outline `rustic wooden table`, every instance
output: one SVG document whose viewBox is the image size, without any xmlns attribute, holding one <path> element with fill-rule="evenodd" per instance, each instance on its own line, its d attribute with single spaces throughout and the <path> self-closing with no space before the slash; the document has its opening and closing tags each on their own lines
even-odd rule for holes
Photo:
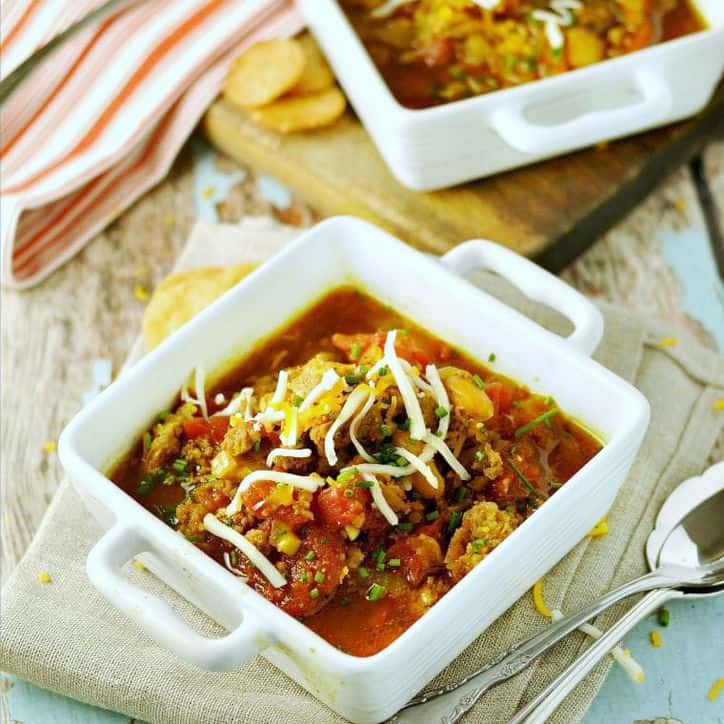
<svg viewBox="0 0 724 724">
<path fill-rule="evenodd" d="M 95 361 L 109 359 L 117 372 L 139 330 L 146 295 L 170 269 L 195 219 L 234 222 L 246 215 L 271 214 L 286 223 L 303 226 L 313 223 L 317 215 L 270 178 L 254 176 L 214 152 L 197 136 L 185 148 L 168 178 L 89 244 L 84 251 L 36 288 L 22 292 L 2 291 L 2 577 L 5 581 L 29 544 L 62 475 L 54 446 L 60 431 L 81 404 L 84 391 L 92 387 L 92 371 Z M 663 181 L 657 191 L 571 265 L 561 276 L 589 296 L 614 302 L 668 321 L 673 338 L 683 326 L 704 344 L 724 351 L 724 287 L 722 283 L 724 243 L 718 230 L 724 228 L 724 141 L 709 145 L 700 159 Z M 586 719 L 591 723 L 674 717 L 696 724 L 723 722 L 723 701 L 708 705 L 705 688 L 724 673 L 724 655 L 706 644 L 724 625 L 724 607 L 721 600 L 674 610 L 669 649 L 652 649 L 641 627 L 627 642 L 649 674 L 644 685 L 636 687 L 614 670 Z M 0 677 L 0 709 L 6 721 L 15 720 L 26 724 L 127 722 L 127 717 L 91 708 L 40 690 L 24 682 Z M 677 670 L 682 661 L 674 653 L 686 644 L 692 653 L 700 640 L 701 686 L 683 686 Z"/>
</svg>

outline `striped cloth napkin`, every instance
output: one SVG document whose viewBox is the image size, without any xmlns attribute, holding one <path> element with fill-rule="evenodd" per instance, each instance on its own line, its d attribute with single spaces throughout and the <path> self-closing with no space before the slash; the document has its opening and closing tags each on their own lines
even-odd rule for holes
<svg viewBox="0 0 724 724">
<path fill-rule="evenodd" d="M 0 186 L 0 216 L 2 248 L 2 283 L 19 288 L 35 284 L 68 259 L 135 200 L 164 177 L 181 146 L 221 87 L 228 62 L 246 46 L 262 39 L 295 34 L 303 24 L 291 0 L 128 0 L 86 26 L 47 56 L 0 107 L 0 163 L 3 171 Z M 1 5 L 0 78 L 5 78 L 22 62 L 66 28 L 103 4 L 102 0 L 5 0 Z"/>
</svg>

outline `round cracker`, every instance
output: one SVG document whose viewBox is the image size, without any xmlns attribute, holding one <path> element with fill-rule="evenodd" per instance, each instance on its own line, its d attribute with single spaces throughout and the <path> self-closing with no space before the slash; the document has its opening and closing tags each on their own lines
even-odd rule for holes
<svg viewBox="0 0 724 724">
<path fill-rule="evenodd" d="M 254 269 L 256 265 L 245 263 L 229 267 L 203 267 L 180 272 L 167 277 L 156 288 L 144 312 L 143 325 L 144 342 L 147 350 L 152 349 Z"/>
<path fill-rule="evenodd" d="M 246 108 L 253 108 L 268 104 L 295 86 L 301 78 L 305 64 L 305 55 L 299 43 L 291 39 L 273 39 L 255 44 L 240 54 L 231 64 L 224 83 L 224 95 L 233 103 Z"/>
<path fill-rule="evenodd" d="M 309 33 L 305 33 L 297 39 L 303 51 L 305 58 L 305 65 L 300 79 L 292 89 L 290 93 L 296 96 L 319 92 L 334 85 L 334 75 L 322 52 L 313 36 Z"/>
<path fill-rule="evenodd" d="M 261 126 L 284 134 L 315 129 L 329 125 L 338 119 L 344 111 L 346 106 L 346 98 L 336 86 L 319 92 L 302 96 L 294 96 L 285 98 L 261 108 L 254 109 L 250 112 L 253 120 Z"/>
</svg>

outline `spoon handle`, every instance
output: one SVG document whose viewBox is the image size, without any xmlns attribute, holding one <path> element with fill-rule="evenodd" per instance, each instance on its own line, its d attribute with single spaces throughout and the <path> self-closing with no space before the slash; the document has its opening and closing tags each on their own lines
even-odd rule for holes
<svg viewBox="0 0 724 724">
<path fill-rule="evenodd" d="M 576 661 L 519 711 L 509 724 L 544 724 L 565 698 L 575 687 L 610 651 L 631 629 L 670 599 L 680 597 L 683 593 L 674 589 L 658 589 L 648 593 L 600 638 L 587 649 Z"/>
<path fill-rule="evenodd" d="M 439 697 L 452 692 L 475 679 L 475 688 L 469 687 L 448 704 L 448 713 L 438 721 L 453 722 L 469 710 L 488 689 L 520 672 L 536 658 L 580 625 L 596 616 L 617 602 L 629 596 L 661 587 L 669 587 L 677 585 L 680 581 L 660 571 L 654 571 L 619 587 L 609 592 L 587 607 L 548 626 L 540 633 L 530 638 L 517 643 L 510 649 L 469 675 L 449 685 L 426 691 L 412 699 L 389 721 L 401 724 L 415 719 L 404 716 L 404 710 L 430 702 Z M 446 707 L 435 707 L 436 711 Z"/>
</svg>

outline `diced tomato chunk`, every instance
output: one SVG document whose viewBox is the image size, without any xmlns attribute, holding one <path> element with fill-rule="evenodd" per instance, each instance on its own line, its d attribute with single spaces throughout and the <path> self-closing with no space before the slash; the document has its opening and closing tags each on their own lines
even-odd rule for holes
<svg viewBox="0 0 724 724">
<path fill-rule="evenodd" d="M 374 333 L 346 334 L 337 333 L 332 335 L 332 344 L 346 355 L 349 361 L 356 362 L 361 357 L 370 346 L 374 345 L 383 346 L 386 336 L 384 332 L 379 331 Z"/>
<path fill-rule="evenodd" d="M 183 426 L 184 435 L 190 439 L 201 437 L 205 437 L 216 443 L 220 443 L 226 434 L 230 420 L 227 416 L 215 416 L 205 420 L 202 418 L 194 418 L 184 423 Z"/>
<path fill-rule="evenodd" d="M 492 382 L 485 385 L 485 392 L 494 406 L 496 415 L 506 412 L 511 408 L 514 395 L 514 388 L 502 382 Z"/>
<path fill-rule="evenodd" d="M 334 487 L 330 486 L 322 490 L 317 496 L 317 504 L 320 518 L 325 524 L 334 528 L 340 529 L 348 525 L 358 527 L 364 522 L 366 504 L 369 497 L 365 489 L 350 487 Z M 351 491 L 353 495 L 345 495 L 345 491 Z"/>
</svg>

